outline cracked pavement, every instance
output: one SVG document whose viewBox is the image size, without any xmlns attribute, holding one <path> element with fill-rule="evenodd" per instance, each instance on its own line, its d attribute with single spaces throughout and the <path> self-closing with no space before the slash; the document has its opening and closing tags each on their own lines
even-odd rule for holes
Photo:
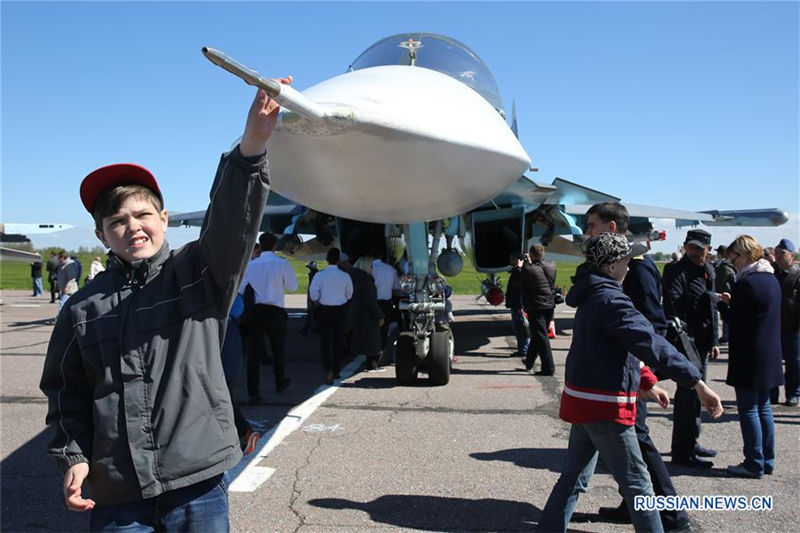
<svg viewBox="0 0 800 533">
<path fill-rule="evenodd" d="M 304 423 L 257 464 L 276 470 L 256 491 L 230 493 L 231 525 L 235 532 L 292 531 L 304 532 L 410 530 L 445 531 L 532 531 L 565 457 L 569 426 L 557 418 L 572 312 L 559 305 L 556 316 L 561 332 L 552 345 L 557 367 L 555 378 L 528 375 L 518 357 L 512 357 L 514 340 L 506 311 L 476 302 L 472 296 L 454 296 L 457 363 L 447 387 L 429 387 L 424 379 L 415 387 L 396 387 L 393 370 L 353 374 Z M 86 531 L 88 516 L 64 511 L 60 493 L 61 478 L 43 451 L 47 438 L 43 424 L 46 407 L 37 386 L 50 326 L 45 321 L 56 310 L 45 302 L 38 308 L 14 307 L 15 302 L 30 304 L 26 291 L 0 291 L 3 300 L 2 317 L 3 345 L 15 350 L 0 350 L 2 434 L 2 531 Z M 724 385 L 727 355 L 724 351 L 719 361 L 710 364 L 710 386 L 722 396 L 726 411 L 719 421 L 705 423 L 700 442 L 719 451 L 713 470 L 700 472 L 667 464 L 680 494 L 773 495 L 773 511 L 690 511 L 695 531 L 794 531 L 800 519 L 800 410 L 776 406 L 777 473 L 762 480 L 730 479 L 724 473 L 725 466 L 740 462 L 742 445 L 731 387 Z M 246 415 L 266 429 L 277 424 L 293 407 L 310 398 L 323 379 L 316 338 L 299 336 L 300 319 L 290 319 L 286 369 L 293 385 L 280 395 L 275 394 L 271 366 L 262 366 L 261 384 L 266 405 L 245 408 Z M 616 483 L 600 466 L 587 493 L 580 497 L 570 529 L 577 531 L 632 531 L 632 527 L 600 522 L 596 508 L 619 503 Z M 655 443 L 667 452 L 672 427 L 671 410 L 651 405 L 648 421 Z M 290 294 L 286 304 L 295 312 L 303 309 L 305 298 Z M 665 388 L 674 393 L 674 385 L 667 381 Z"/>
</svg>

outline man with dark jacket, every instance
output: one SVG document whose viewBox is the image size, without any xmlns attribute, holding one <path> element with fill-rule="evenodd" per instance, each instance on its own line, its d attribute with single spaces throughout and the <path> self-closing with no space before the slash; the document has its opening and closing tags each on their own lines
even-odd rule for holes
<svg viewBox="0 0 800 533">
<path fill-rule="evenodd" d="M 540 531 L 566 531 L 579 495 L 586 490 L 599 456 L 617 481 L 631 515 L 636 531 L 661 532 L 663 528 L 655 507 L 648 509 L 635 508 L 634 497 L 654 495 L 649 475 L 641 456 L 634 429 L 638 395 L 657 400 L 663 407 L 669 404 L 667 392 L 654 387 L 654 377 L 640 361 L 667 375 L 684 386 L 697 391 L 710 415 L 717 418 L 723 413 L 720 399 L 703 381 L 698 370 L 661 336 L 656 334 L 651 325 L 633 306 L 630 300 L 622 291 L 621 283 L 627 273 L 629 257 L 642 254 L 646 247 L 637 244 L 631 245 L 623 235 L 603 233 L 588 240 L 586 248 L 586 262 L 579 267 L 565 303 L 576 308 L 573 336 L 566 362 L 564 386 L 559 415 L 561 419 L 571 424 L 567 457 L 560 476 L 543 509 L 538 527 Z"/>
<path fill-rule="evenodd" d="M 527 359 L 527 354 L 530 343 L 530 336 L 528 328 L 528 322 L 524 312 L 522 286 L 522 281 L 523 275 L 522 270 L 525 260 L 525 256 L 515 253 L 511 253 L 509 258 L 511 269 L 506 288 L 505 306 L 510 309 L 512 326 L 517 342 L 517 351 L 515 356 L 525 356 Z"/>
<path fill-rule="evenodd" d="M 76 511 L 92 510 L 89 529 L 108 531 L 124 528 L 153 531 L 227 531 L 229 527 L 226 471 L 238 463 L 242 456 L 222 367 L 221 348 L 228 314 L 259 227 L 269 191 L 266 143 L 276 124 L 279 105 L 260 89 L 251 107 L 240 144 L 221 158 L 211 190 L 211 201 L 198 240 L 172 252 L 164 239 L 169 220 L 158 184 L 147 168 L 131 164 L 108 165 L 91 172 L 81 184 L 81 202 L 94 219 L 97 237 L 110 251 L 111 267 L 70 298 L 60 312 L 47 351 L 40 387 L 50 401 L 46 420 L 54 432 L 48 451 L 64 473 L 63 490 L 68 509 Z M 91 499 L 82 497 L 83 481 L 88 481 Z"/>
<path fill-rule="evenodd" d="M 781 239 L 780 243 L 775 247 L 776 267 L 775 274 L 781 286 L 781 349 L 784 361 L 785 391 L 786 400 L 784 405 L 797 408 L 800 397 L 800 266 L 794 261 L 797 251 L 793 242 L 788 239 Z M 771 399 L 772 403 L 779 403 L 779 392 L 777 388 L 772 390 Z"/>
<path fill-rule="evenodd" d="M 717 246 L 717 261 L 715 265 L 715 289 L 717 293 L 731 293 L 732 287 L 736 280 L 736 270 L 726 257 L 727 247 L 723 245 Z M 722 335 L 720 339 L 720 343 L 728 343 L 729 329 L 725 311 L 727 304 L 721 301 L 718 305 L 720 309 L 722 322 Z"/>
<path fill-rule="evenodd" d="M 650 323 L 657 334 L 663 337 L 667 331 L 667 323 L 661 303 L 661 278 L 657 266 L 647 254 L 632 257 L 628 265 L 629 270 L 622 283 L 623 292 L 630 298 L 633 305 Z M 677 494 L 668 471 L 659 451 L 650 436 L 646 420 L 648 414 L 647 403 L 644 398 L 637 398 L 636 409 L 635 431 L 641 454 L 649 473 L 655 494 L 669 496 Z M 587 235 L 592 238 L 604 232 L 624 235 L 628 232 L 629 216 L 625 206 L 617 202 L 604 202 L 593 205 L 587 212 Z M 662 525 L 666 531 L 679 530 L 689 525 L 689 518 L 685 511 L 677 510 L 660 511 Z M 630 514 L 624 500 L 616 507 L 601 507 L 598 514 L 609 520 L 627 523 L 631 521 Z"/>
<path fill-rule="evenodd" d="M 712 360 L 719 356 L 718 316 L 717 305 L 721 296 L 715 292 L 715 272 L 709 260 L 711 248 L 711 234 L 703 229 L 689 230 L 684 243 L 685 253 L 681 260 L 665 272 L 663 282 L 663 303 L 667 317 L 676 317 L 685 322 L 700 356 L 702 373 L 706 376 L 706 365 L 709 354 Z M 704 469 L 711 468 L 713 462 L 698 458 L 716 456 L 716 451 L 699 446 L 697 440 L 701 431 L 700 405 L 695 391 L 679 386 L 675 394 L 674 419 L 672 438 L 672 463 Z"/>
<path fill-rule="evenodd" d="M 59 257 L 56 251 L 51 252 L 51 257 L 46 264 L 46 268 L 48 275 L 48 279 L 51 298 L 50 303 L 56 303 L 56 296 L 58 292 L 58 272 L 60 265 Z"/>
<path fill-rule="evenodd" d="M 31 268 L 32 288 L 33 293 L 32 296 L 35 297 L 43 294 L 42 281 L 42 262 L 38 260 L 29 262 Z"/>
<path fill-rule="evenodd" d="M 550 334 L 550 326 L 554 324 L 554 316 L 556 301 L 556 292 L 557 266 L 555 262 L 547 261 L 545 259 L 546 251 L 544 246 L 540 244 L 535 244 L 529 248 L 529 255 L 533 261 L 538 261 L 541 265 L 550 285 L 550 288 L 553 294 L 554 300 L 554 307 L 550 309 L 547 319 L 548 323 L 548 338 L 552 338 Z"/>
<path fill-rule="evenodd" d="M 553 285 L 541 261 L 542 256 L 532 255 L 522 268 L 522 287 L 523 303 L 529 322 L 532 341 L 529 346 L 524 362 L 526 369 L 532 370 L 537 356 L 541 357 L 541 369 L 534 374 L 538 376 L 552 376 L 555 372 L 555 365 L 548 336 L 548 324 L 553 315 L 554 305 L 554 290 Z"/>
</svg>

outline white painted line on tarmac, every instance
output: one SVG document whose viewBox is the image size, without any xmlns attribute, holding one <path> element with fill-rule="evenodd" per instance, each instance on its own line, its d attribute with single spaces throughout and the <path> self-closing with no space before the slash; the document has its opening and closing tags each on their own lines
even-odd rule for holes
<svg viewBox="0 0 800 533">
<path fill-rule="evenodd" d="M 229 491 L 236 492 L 251 492 L 255 490 L 274 473 L 275 469 L 266 467 L 258 466 L 258 462 L 264 458 L 288 436 L 302 425 L 309 416 L 329 397 L 339 388 L 341 381 L 352 376 L 365 360 L 365 356 L 359 356 L 341 370 L 342 379 L 335 381 L 333 385 L 321 385 L 315 391 L 314 395 L 304 402 L 293 409 L 275 426 L 262 436 L 253 454 L 246 456 L 234 467 L 228 473 L 232 481 L 229 487 Z"/>
<path fill-rule="evenodd" d="M 8 304 L 8 307 L 23 308 L 37 308 L 42 307 L 42 304 Z"/>
<path fill-rule="evenodd" d="M 262 484 L 275 472 L 275 468 L 256 466 L 252 466 L 239 474 L 229 485 L 228 490 L 234 492 L 252 492 Z"/>
</svg>

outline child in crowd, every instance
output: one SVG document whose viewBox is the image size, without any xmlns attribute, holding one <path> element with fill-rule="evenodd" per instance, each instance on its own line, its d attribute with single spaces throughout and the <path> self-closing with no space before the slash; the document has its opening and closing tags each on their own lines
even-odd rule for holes
<svg viewBox="0 0 800 533">
<path fill-rule="evenodd" d="M 586 492 L 599 455 L 614 477 L 624 497 L 636 531 L 661 532 L 663 528 L 658 512 L 634 509 L 634 496 L 654 496 L 650 477 L 642 457 L 635 430 L 637 393 L 666 407 L 670 401 L 667 392 L 655 386 L 656 378 L 640 361 L 687 387 L 694 388 L 710 415 L 716 419 L 723 413 L 720 398 L 702 381 L 700 371 L 653 329 L 652 325 L 633 305 L 622 289 L 630 258 L 644 253 L 647 249 L 641 244 L 631 245 L 622 234 L 602 233 L 586 242 L 586 263 L 579 266 L 566 302 L 569 306 L 577 308 L 572 341 L 566 361 L 565 380 L 560 409 L 560 418 L 571 424 L 567 457 L 560 476 L 547 501 L 538 527 L 538 531 L 567 531 L 580 492 Z"/>
</svg>

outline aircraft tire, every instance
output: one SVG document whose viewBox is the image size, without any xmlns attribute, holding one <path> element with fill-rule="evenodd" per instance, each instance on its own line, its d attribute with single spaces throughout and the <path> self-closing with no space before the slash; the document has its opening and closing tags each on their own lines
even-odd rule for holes
<svg viewBox="0 0 800 533">
<path fill-rule="evenodd" d="M 431 334 L 430 345 L 427 361 L 429 381 L 432 385 L 437 386 L 446 385 L 449 381 L 451 367 L 449 353 L 449 331 L 435 331 Z"/>
<path fill-rule="evenodd" d="M 418 368 L 417 363 L 418 363 L 413 340 L 410 336 L 400 336 L 397 340 L 395 348 L 395 366 L 396 378 L 398 385 L 406 386 L 415 384 L 417 380 Z"/>
</svg>

